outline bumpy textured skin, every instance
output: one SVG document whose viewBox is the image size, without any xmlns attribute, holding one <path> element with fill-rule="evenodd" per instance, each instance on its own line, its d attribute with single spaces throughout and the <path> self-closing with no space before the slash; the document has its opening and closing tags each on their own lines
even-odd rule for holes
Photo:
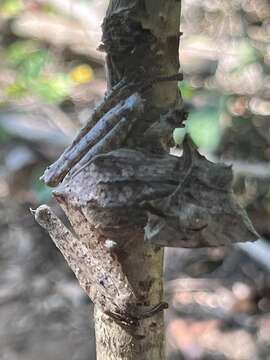
<svg viewBox="0 0 270 360">
<path fill-rule="evenodd" d="M 195 247 L 229 245 L 237 241 L 255 240 L 258 236 L 248 220 L 245 213 L 234 200 L 231 189 L 231 170 L 221 165 L 210 163 L 197 152 L 187 140 L 182 159 L 167 155 L 164 151 L 170 144 L 170 134 L 173 128 L 181 125 L 186 115 L 183 110 L 183 104 L 177 85 L 177 79 L 170 77 L 179 71 L 178 45 L 180 36 L 179 29 L 181 1 L 177 0 L 111 0 L 103 24 L 102 49 L 107 52 L 107 62 L 109 90 L 102 103 L 96 108 L 90 121 L 81 131 L 60 159 L 45 173 L 44 180 L 53 187 L 59 184 L 54 194 L 69 219 L 78 238 L 72 238 L 60 222 L 51 215 L 44 224 L 42 211 L 37 211 L 36 218 L 49 232 L 78 278 L 81 285 L 96 304 L 95 310 L 97 349 L 98 359 L 120 360 L 164 359 L 163 348 L 163 315 L 152 310 L 161 310 L 162 290 L 163 253 L 159 246 Z M 133 106 L 124 116 L 120 109 L 130 96 L 137 93 L 140 98 L 139 106 Z M 100 120 L 99 136 L 88 136 Z M 174 81 L 156 82 L 152 79 L 169 79 Z M 233 219 L 234 232 L 229 231 Z M 113 113 L 118 121 L 110 121 L 115 118 L 108 115 Z M 144 319 L 150 314 L 151 318 Z"/>
<path fill-rule="evenodd" d="M 158 246 L 179 247 L 205 247 L 228 246 L 236 242 L 254 241 L 259 238 L 246 213 L 239 205 L 232 191 L 232 178 L 233 176 L 231 167 L 220 164 L 215 164 L 209 161 L 204 157 L 200 155 L 190 140 L 187 138 L 184 143 L 184 154 L 183 156 L 184 166 L 182 171 L 183 175 L 179 178 L 179 184 L 173 193 L 162 199 L 154 200 L 149 202 L 148 222 L 145 231 L 145 236 L 147 241 Z"/>
<path fill-rule="evenodd" d="M 95 110 L 87 125 L 81 130 L 73 142 L 63 153 L 56 162 L 51 165 L 46 169 L 42 178 L 47 185 L 54 187 L 60 183 L 71 170 L 76 171 L 87 163 L 96 155 L 118 148 L 126 138 L 134 123 L 143 110 L 143 103 L 140 95 L 137 93 L 130 95 L 130 91 L 121 82 L 115 88 Z M 122 95 L 126 95 L 123 99 L 118 97 Z M 112 108 L 109 107 L 111 104 Z"/>
<path fill-rule="evenodd" d="M 239 205 L 232 191 L 232 168 L 221 164 L 216 164 L 209 161 L 199 153 L 188 137 L 184 140 L 184 149 L 182 158 L 166 155 L 155 155 L 129 149 L 120 149 L 97 157 L 87 166 L 74 176 L 65 181 L 58 187 L 57 192 L 65 196 L 70 204 L 80 206 L 87 220 L 93 223 L 98 223 L 103 236 L 116 242 L 120 248 L 125 246 L 126 239 L 136 237 L 144 231 L 146 241 L 156 246 L 185 247 L 190 248 L 222 246 L 228 246 L 237 242 L 254 241 L 259 237 L 248 218 L 246 213 Z M 84 192 L 80 191 L 82 183 L 87 183 L 88 187 Z"/>
</svg>

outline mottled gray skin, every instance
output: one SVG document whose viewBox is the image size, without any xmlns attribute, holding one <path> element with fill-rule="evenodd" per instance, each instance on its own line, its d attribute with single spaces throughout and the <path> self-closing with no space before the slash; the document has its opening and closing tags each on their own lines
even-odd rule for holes
<svg viewBox="0 0 270 360">
<path fill-rule="evenodd" d="M 36 213 L 36 220 L 48 230 L 53 240 L 78 278 L 80 284 L 95 304 L 97 360 L 164 360 L 164 327 L 162 309 L 163 246 L 194 247 L 229 245 L 238 241 L 255 240 L 258 236 L 246 216 L 233 197 L 231 188 L 232 174 L 231 169 L 219 164 L 213 164 L 202 157 L 187 139 L 184 144 L 184 156 L 180 158 L 168 155 L 165 151 L 171 144 L 172 129 L 182 123 L 186 116 L 174 73 L 179 73 L 179 59 L 178 52 L 181 2 L 177 0 L 111 0 L 103 24 L 102 48 L 107 54 L 108 92 L 103 101 L 96 109 L 90 121 L 81 131 L 60 159 L 46 172 L 45 181 L 52 186 L 60 184 L 53 193 L 67 215 L 76 236 L 72 235 L 51 212 L 48 208 L 39 208 Z M 128 99 L 133 93 L 138 93 L 133 102 Z M 174 80 L 159 82 L 152 81 L 160 78 Z"/>
<path fill-rule="evenodd" d="M 135 93 L 127 98 L 121 99 L 118 98 L 118 92 L 116 91 L 116 97 L 120 102 L 110 109 L 98 120 L 93 117 L 96 113 L 91 117 L 92 128 L 87 126 L 82 129 L 70 147 L 66 149 L 56 162 L 51 165 L 46 169 L 42 178 L 47 185 L 53 187 L 58 185 L 71 170 L 75 172 L 91 160 L 95 156 L 119 147 L 126 138 L 134 123 L 143 110 L 143 103 L 139 94 Z M 111 103 L 111 96 L 109 99 Z"/>
<path fill-rule="evenodd" d="M 80 206 L 88 221 L 98 222 L 104 236 L 116 242 L 120 248 L 125 246 L 126 239 L 145 230 L 145 240 L 155 246 L 183 247 L 192 248 L 223 246 L 229 246 L 237 242 L 254 241 L 259 237 L 248 218 L 246 213 L 237 202 L 232 190 L 232 171 L 231 167 L 210 162 L 197 151 L 190 139 L 186 138 L 184 142 L 184 152 L 181 158 L 168 155 L 153 155 L 129 149 L 122 149 L 97 157 L 84 169 L 58 187 L 57 192 L 66 197 L 67 201 L 75 206 Z M 84 192 L 80 191 L 82 183 L 87 183 L 88 187 Z"/>
<path fill-rule="evenodd" d="M 148 222 L 145 231 L 145 238 L 152 244 L 159 246 L 196 248 L 205 247 L 229 246 L 237 242 L 255 241 L 259 238 L 248 217 L 245 211 L 238 203 L 232 191 L 232 180 L 233 176 L 231 167 L 220 164 L 215 164 L 209 161 L 204 157 L 200 155 L 190 141 L 187 138 L 184 143 L 184 153 L 183 157 L 184 165 L 179 184 L 173 193 L 162 199 L 154 200 L 149 202 Z"/>
</svg>

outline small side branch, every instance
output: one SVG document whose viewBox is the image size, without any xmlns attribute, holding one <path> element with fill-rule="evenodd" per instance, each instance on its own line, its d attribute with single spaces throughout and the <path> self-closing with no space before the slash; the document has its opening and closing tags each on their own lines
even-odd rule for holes
<svg viewBox="0 0 270 360">
<path fill-rule="evenodd" d="M 74 273 L 83 289 L 93 302 L 107 312 L 118 314 L 119 318 L 122 318 L 129 304 L 135 301 L 135 296 L 125 276 L 122 272 L 120 266 L 117 262 L 105 249 L 101 250 L 101 246 L 95 248 L 93 252 L 86 244 L 85 236 L 93 236 L 93 233 L 86 224 L 85 219 L 77 216 L 73 217 L 77 232 L 77 235 L 81 236 L 82 240 L 78 239 L 65 227 L 61 221 L 51 210 L 48 206 L 42 205 L 34 212 L 36 221 L 47 231 L 57 247 L 61 252 L 71 269 Z M 102 256 L 103 262 L 99 261 Z"/>
<path fill-rule="evenodd" d="M 62 197 L 58 193 L 57 197 L 69 219 L 76 233 L 76 237 L 65 227 L 61 221 L 51 210 L 48 206 L 44 205 L 40 206 L 37 210 L 33 211 L 36 221 L 47 231 L 57 247 L 61 252 L 71 269 L 74 273 L 78 280 L 80 285 L 93 302 L 98 306 L 108 315 L 120 324 L 128 327 L 137 326 L 139 321 L 153 316 L 157 313 L 167 308 L 167 303 L 162 302 L 152 307 L 146 307 L 141 305 L 120 265 L 117 258 L 104 244 L 104 239 L 95 232 L 92 225 L 88 222 L 80 210 L 66 204 Z"/>
</svg>

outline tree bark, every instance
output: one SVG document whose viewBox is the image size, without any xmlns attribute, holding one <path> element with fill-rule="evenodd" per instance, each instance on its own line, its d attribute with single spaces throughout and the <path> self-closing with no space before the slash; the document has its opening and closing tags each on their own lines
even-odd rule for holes
<svg viewBox="0 0 270 360">
<path fill-rule="evenodd" d="M 54 195 L 69 219 L 73 232 L 66 228 L 47 206 L 41 206 L 34 212 L 36 219 L 48 232 L 75 274 L 81 286 L 95 304 L 97 360 L 164 360 L 164 352 L 163 291 L 163 251 L 159 248 L 169 246 L 190 248 L 229 245 L 235 242 L 256 240 L 258 236 L 244 211 L 237 203 L 232 192 L 232 169 L 224 165 L 211 163 L 200 154 L 188 136 L 183 142 L 183 157 L 177 158 L 166 153 L 172 142 L 172 130 L 180 126 L 185 118 L 182 101 L 177 85 L 179 66 L 178 53 L 181 2 L 176 0 L 111 0 L 103 25 L 102 48 L 107 54 L 108 91 L 103 101 L 95 110 L 90 120 L 56 162 L 47 168 L 43 177 L 44 181 L 51 186 L 57 186 Z"/>
<path fill-rule="evenodd" d="M 103 47 L 107 53 L 107 65 L 108 87 L 112 87 L 124 78 L 131 84 L 136 80 L 143 82 L 148 80 L 171 75 L 179 71 L 178 49 L 179 41 L 180 11 L 180 0 L 111 0 L 103 25 Z M 97 360 L 159 360 L 164 359 L 164 330 L 163 313 L 161 312 L 152 317 L 141 321 L 135 332 L 118 324 L 96 307 L 95 312 L 95 319 L 97 354 Z M 137 294 L 141 296 L 145 305 L 153 306 L 162 301 L 163 293 L 163 250 L 157 250 L 144 243 L 143 232 L 134 240 L 126 239 L 127 244 L 124 250 L 124 254 L 121 258 L 121 264 L 128 279 Z M 127 142 L 130 147 L 149 148 L 154 151 L 158 146 L 160 132 L 148 137 L 143 135 L 145 130 L 160 119 L 160 115 L 181 106 L 181 99 L 178 92 L 176 81 L 157 83 L 145 93 L 145 110 Z M 162 141 L 167 144 L 167 133 Z"/>
</svg>

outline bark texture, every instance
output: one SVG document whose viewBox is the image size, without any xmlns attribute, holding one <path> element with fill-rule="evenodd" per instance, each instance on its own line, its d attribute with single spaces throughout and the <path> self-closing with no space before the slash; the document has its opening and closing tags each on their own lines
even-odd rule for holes
<svg viewBox="0 0 270 360">
<path fill-rule="evenodd" d="M 146 82 L 150 79 L 176 74 L 179 70 L 178 52 L 180 19 L 180 2 L 173 0 L 166 1 L 148 0 L 112 0 L 103 23 L 103 48 L 107 53 L 107 63 L 108 83 L 109 87 L 114 86 L 124 78 L 130 84 L 137 82 Z M 161 312 L 150 318 L 142 321 L 135 332 L 119 325 L 97 308 L 95 312 L 97 351 L 97 360 L 106 359 L 110 360 L 123 359 L 140 359 L 159 360 L 164 359 L 164 334 L 163 313 Z M 162 279 L 163 275 L 163 250 L 156 250 L 145 243 L 141 224 L 146 222 L 138 208 L 128 211 L 128 217 L 135 219 L 133 229 L 128 218 L 126 218 L 126 230 L 118 241 L 125 242 L 120 247 L 122 255 L 120 261 L 129 280 L 144 305 L 153 306 L 162 301 L 163 293 Z M 166 114 L 172 109 L 181 108 L 181 100 L 178 93 L 176 80 L 154 84 L 144 95 L 145 99 L 145 110 L 127 140 L 127 146 L 155 149 L 160 149 L 159 143 L 161 131 L 155 133 L 155 123 L 159 123 L 161 113 Z M 171 136 L 174 124 L 164 131 L 163 143 L 167 144 L 167 137 Z M 154 131 L 144 136 L 145 131 L 153 126 Z M 122 226 L 125 221 L 122 214 Z"/>
</svg>

